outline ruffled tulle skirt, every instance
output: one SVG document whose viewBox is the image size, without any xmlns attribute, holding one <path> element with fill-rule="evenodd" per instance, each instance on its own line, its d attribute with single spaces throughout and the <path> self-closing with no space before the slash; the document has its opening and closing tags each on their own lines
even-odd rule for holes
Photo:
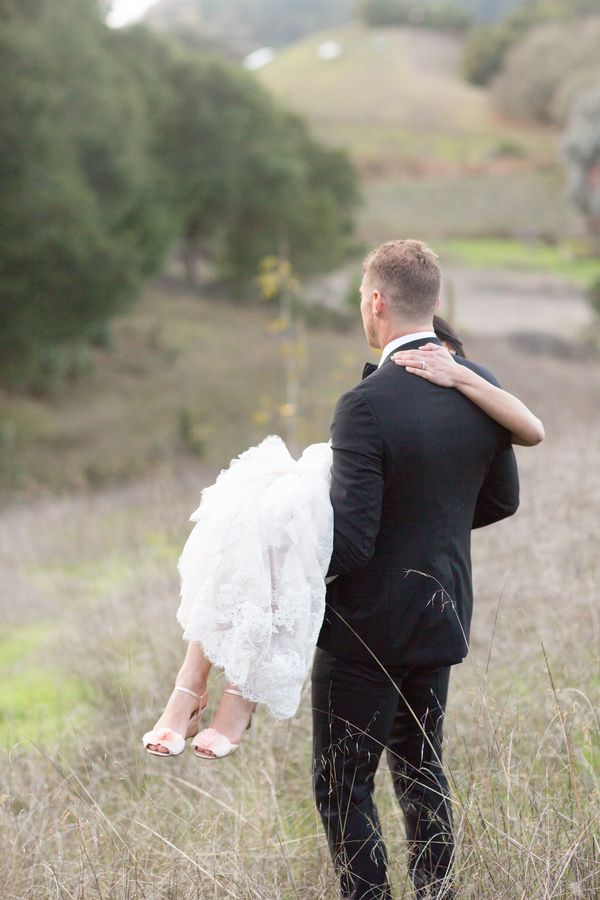
<svg viewBox="0 0 600 900">
<path fill-rule="evenodd" d="M 325 609 L 325 577 L 332 552 L 333 514 L 329 496 L 331 449 L 327 443 L 310 445 L 296 461 L 281 438 L 271 435 L 236 458 L 202 494 L 200 505 L 190 518 L 195 524 L 177 564 L 181 579 L 181 601 L 176 615 L 186 640 L 198 641 L 211 662 L 224 670 L 228 681 L 237 685 L 246 698 L 266 705 L 277 718 L 292 717 L 298 706 L 302 687 L 309 669 Z"/>
</svg>

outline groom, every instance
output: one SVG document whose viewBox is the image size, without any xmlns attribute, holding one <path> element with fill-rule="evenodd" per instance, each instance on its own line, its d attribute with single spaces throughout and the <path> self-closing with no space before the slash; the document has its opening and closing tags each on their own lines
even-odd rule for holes
<svg viewBox="0 0 600 900">
<path fill-rule="evenodd" d="M 366 364 L 362 382 L 340 397 L 331 427 L 333 457 L 331 495 L 334 512 L 334 543 L 327 594 L 327 609 L 313 664 L 314 791 L 344 898 L 355 900 L 391 900 L 386 854 L 373 795 L 373 781 L 384 749 L 404 818 L 410 852 L 409 867 L 417 898 L 450 898 L 453 845 L 452 818 L 447 780 L 442 767 L 442 729 L 451 667 L 467 655 L 472 603 L 470 531 L 512 515 L 518 507 L 518 473 L 508 433 L 456 390 L 440 387 L 393 364 L 392 353 L 436 341 L 432 321 L 439 299 L 441 273 L 435 253 L 419 241 L 407 240 L 385 243 L 366 257 L 361 288 L 361 316 L 369 345 L 383 350 L 379 366 Z M 496 384 L 490 373 L 470 362 L 456 359 Z"/>
</svg>

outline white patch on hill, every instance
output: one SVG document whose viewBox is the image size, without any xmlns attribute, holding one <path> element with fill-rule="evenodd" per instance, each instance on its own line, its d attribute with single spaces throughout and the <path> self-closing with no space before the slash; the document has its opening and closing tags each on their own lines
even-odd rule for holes
<svg viewBox="0 0 600 900">
<path fill-rule="evenodd" d="M 156 0 L 114 0 L 111 4 L 106 20 L 108 26 L 117 29 L 133 23 L 141 19 L 152 5 L 156 4 Z"/>
<path fill-rule="evenodd" d="M 256 50 L 246 56 L 243 60 L 243 64 L 245 68 L 251 71 L 255 71 L 260 69 L 272 62 L 275 57 L 275 51 L 269 47 L 264 47 Z"/>
<path fill-rule="evenodd" d="M 326 41 L 319 45 L 316 52 L 319 59 L 326 61 L 331 61 L 341 57 L 343 50 L 341 44 L 335 41 Z"/>
</svg>

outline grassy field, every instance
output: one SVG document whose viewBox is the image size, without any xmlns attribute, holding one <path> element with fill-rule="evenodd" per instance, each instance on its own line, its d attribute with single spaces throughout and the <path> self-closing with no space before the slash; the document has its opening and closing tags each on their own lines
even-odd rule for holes
<svg viewBox="0 0 600 900">
<path fill-rule="evenodd" d="M 123 481 L 147 471 L 167 470 L 192 451 L 213 466 L 235 454 L 245 442 L 258 438 L 264 431 L 285 429 L 284 393 L 282 379 L 285 338 L 273 328 L 276 310 L 243 308 L 220 298 L 211 301 L 159 280 L 148 287 L 137 306 L 114 324 L 112 349 L 94 351 L 92 373 L 53 398 L 12 395 L 4 396 L 0 418 L 0 491 L 11 486 L 24 494 L 45 487 L 53 491 Z M 299 439 L 309 443 L 323 426 L 339 385 L 352 378 L 352 369 L 361 370 L 361 345 L 352 353 L 346 352 L 345 337 L 326 331 L 313 333 L 303 364 L 303 407 L 305 414 Z M 332 359 L 332 387 L 324 396 L 317 381 L 325 357 Z"/>
<path fill-rule="evenodd" d="M 281 385 L 277 338 L 266 331 L 267 316 L 245 310 L 226 315 L 184 297 L 171 297 L 173 317 L 162 336 L 156 334 L 154 293 L 137 313 L 155 350 L 131 330 L 127 371 L 108 389 L 108 372 L 96 375 L 96 404 L 84 387 L 72 422 L 80 418 L 83 435 L 97 423 L 100 460 L 119 455 L 119 417 L 129 415 L 131 447 L 143 448 L 142 428 L 164 417 L 165 458 L 174 435 L 173 409 L 185 404 L 213 404 L 215 429 L 203 461 L 180 455 L 155 467 L 144 480 L 8 506 L 0 515 L 0 569 L 2 573 L 0 663 L 0 727 L 4 757 L 0 779 L 0 881 L 6 898 L 206 898 L 334 900 L 336 889 L 310 789 L 310 714 L 307 696 L 296 719 L 277 724 L 261 709 L 239 755 L 220 764 L 203 764 L 189 752 L 174 760 L 158 760 L 143 753 L 139 737 L 154 722 L 169 693 L 183 646 L 174 616 L 177 603 L 176 562 L 203 484 L 240 448 L 284 424 L 276 411 Z M 519 451 L 524 499 L 518 517 L 473 535 L 477 604 L 469 658 L 454 670 L 447 728 L 447 752 L 457 827 L 460 900 L 596 897 L 600 894 L 599 809 L 600 730 L 598 720 L 600 623 L 598 616 L 597 508 L 600 501 L 599 442 L 600 367 L 595 362 L 518 354 L 506 341 L 469 338 L 468 350 L 532 405 L 545 421 L 548 441 L 538 449 Z M 333 399 L 356 378 L 365 354 L 359 330 L 346 334 L 310 333 L 304 383 L 302 441 L 324 439 Z M 401 816 L 394 803 L 387 773 L 381 768 L 377 789 L 397 897 L 409 897 Z M 135 392 L 135 373 L 152 351 L 162 360 L 151 383 L 138 393 L 138 411 L 123 402 L 126 391 Z M 211 684 L 211 705 L 217 702 L 222 682 L 216 674 Z M 173 357 L 171 341 L 194 352 Z M 243 328 L 243 354 L 231 336 Z M 101 406 L 110 394 L 112 419 Z"/>
<path fill-rule="evenodd" d="M 269 430 L 284 434 L 288 426 L 283 380 L 286 339 L 274 326 L 277 311 L 269 307 L 241 307 L 221 298 L 199 297 L 166 278 L 149 284 L 137 304 L 113 324 L 111 348 L 93 350 L 88 374 L 53 395 L 9 394 L 0 397 L 0 499 L 14 493 L 25 499 L 59 491 L 95 489 L 152 473 L 164 476 L 192 456 L 210 472 Z M 566 258 L 567 248 L 530 247 L 518 241 L 462 241 L 434 242 L 453 290 L 458 327 L 466 333 L 486 333 L 496 323 L 496 333 L 523 330 L 556 330 L 567 338 L 588 327 L 589 314 L 580 289 L 599 271 L 595 262 Z M 326 325 L 303 330 L 300 350 L 301 406 L 303 413 L 298 436 L 301 445 L 316 440 L 327 431 L 331 409 L 344 384 L 353 383 L 369 353 L 360 334 L 351 338 Z M 349 315 L 349 276 L 312 289 L 318 301 L 320 292 L 327 291 L 327 303 Z M 540 285 L 531 284 L 531 275 L 540 272 Z M 360 260 L 353 267 L 360 274 Z"/>
<path fill-rule="evenodd" d="M 490 246 L 490 240 L 541 239 L 548 237 L 558 240 L 581 236 L 582 230 L 577 214 L 568 201 L 560 175 L 556 172 L 459 175 L 451 178 L 412 177 L 384 177 L 365 181 L 363 185 L 364 204 L 358 218 L 359 232 L 366 243 L 375 244 L 401 236 L 418 237 L 436 243 L 440 240 L 483 240 L 482 246 Z M 505 264 L 510 266 L 513 260 L 508 255 Z"/>
<path fill-rule="evenodd" d="M 457 263 L 479 269 L 508 269 L 514 272 L 537 272 L 564 276 L 573 282 L 587 288 L 600 276 L 600 261 L 585 254 L 577 243 L 565 241 L 555 246 L 534 241 L 518 241 L 506 239 L 465 239 L 463 240 L 436 241 L 436 248 L 441 257 L 449 264 Z"/>
</svg>

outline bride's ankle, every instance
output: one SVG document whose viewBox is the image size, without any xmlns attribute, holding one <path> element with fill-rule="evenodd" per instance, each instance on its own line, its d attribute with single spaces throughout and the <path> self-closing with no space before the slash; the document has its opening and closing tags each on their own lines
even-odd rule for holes
<svg viewBox="0 0 600 900">
<path fill-rule="evenodd" d="M 202 694 L 206 691 L 207 681 L 206 677 L 197 671 L 182 666 L 178 673 L 176 681 L 177 684 L 188 688 L 195 691 L 197 693 Z"/>
</svg>

